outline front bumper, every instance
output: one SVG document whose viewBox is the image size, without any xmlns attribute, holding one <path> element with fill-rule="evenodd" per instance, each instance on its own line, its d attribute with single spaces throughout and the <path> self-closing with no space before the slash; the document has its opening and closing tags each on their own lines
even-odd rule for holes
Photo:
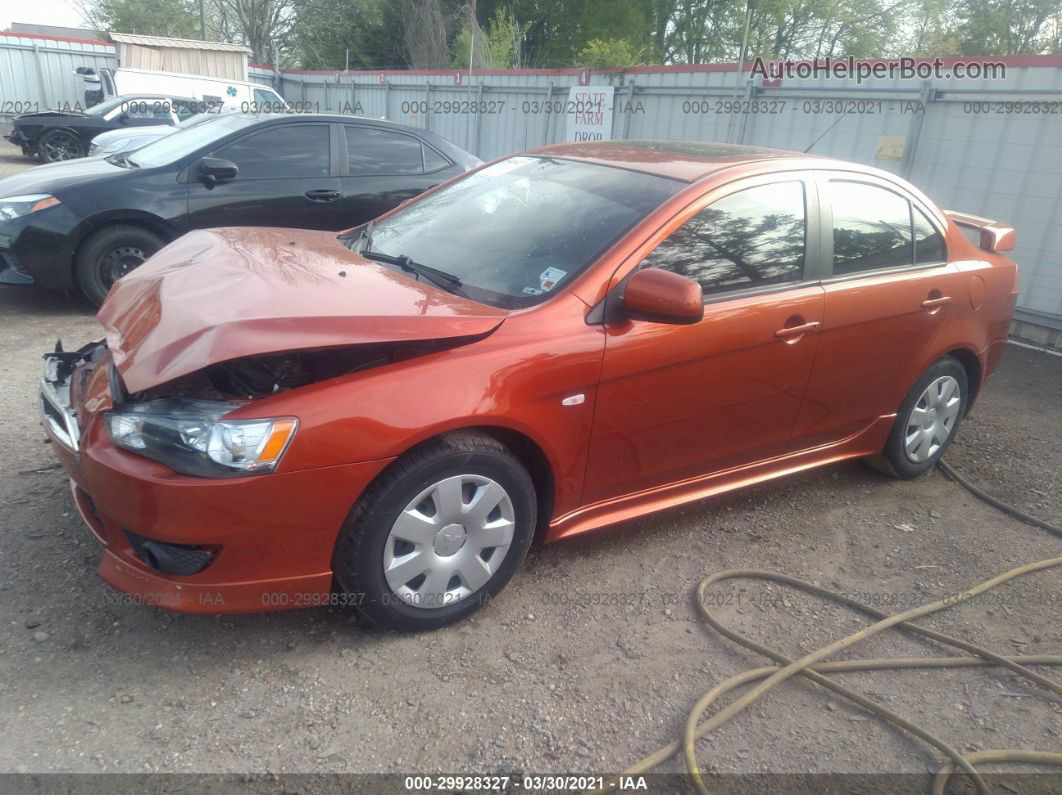
<svg viewBox="0 0 1062 795">
<path fill-rule="evenodd" d="M 14 145 L 25 149 L 29 144 L 29 142 L 17 128 L 13 128 L 11 132 L 3 136 L 7 141 Z"/>
<path fill-rule="evenodd" d="M 103 428 L 103 412 L 110 407 L 108 386 L 109 354 L 94 362 L 77 368 L 62 382 L 53 371 L 42 379 L 42 407 L 49 406 L 70 417 L 57 419 L 45 410 L 45 425 L 59 458 L 70 476 L 74 498 L 83 520 L 104 547 L 99 573 L 108 584 L 133 596 L 136 602 L 184 612 L 203 613 L 251 612 L 327 604 L 332 587 L 331 563 L 335 540 L 355 499 L 388 462 L 376 461 L 242 478 L 212 479 L 179 475 L 161 464 L 114 447 Z M 130 541 L 140 537 L 166 544 L 211 548 L 212 560 L 202 571 L 186 576 L 164 574 L 149 567 Z"/>
<path fill-rule="evenodd" d="M 34 284 L 51 289 L 70 289 L 74 287 L 73 265 L 76 231 L 79 222 L 69 208 L 62 204 L 15 219 L 0 220 L 0 284 Z"/>
</svg>

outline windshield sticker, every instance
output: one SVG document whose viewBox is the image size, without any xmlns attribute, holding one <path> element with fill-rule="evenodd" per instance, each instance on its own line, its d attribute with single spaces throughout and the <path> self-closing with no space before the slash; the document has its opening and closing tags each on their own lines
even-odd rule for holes
<svg viewBox="0 0 1062 795">
<path fill-rule="evenodd" d="M 541 295 L 543 292 L 543 290 L 535 287 L 524 287 L 522 293 L 530 295 Z"/>
<path fill-rule="evenodd" d="M 556 285 L 568 272 L 553 267 L 549 267 L 540 275 L 540 284 L 543 291 L 551 291 Z"/>
</svg>

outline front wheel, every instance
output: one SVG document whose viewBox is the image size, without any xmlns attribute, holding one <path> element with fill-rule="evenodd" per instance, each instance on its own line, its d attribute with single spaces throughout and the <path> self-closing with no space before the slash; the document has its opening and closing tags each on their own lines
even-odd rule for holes
<svg viewBox="0 0 1062 795">
<path fill-rule="evenodd" d="M 536 520 L 536 497 L 533 481 L 519 460 L 499 441 L 480 433 L 457 433 L 434 440 L 401 457 L 368 488 L 343 527 L 334 553 L 333 570 L 340 586 L 371 621 L 384 627 L 406 631 L 431 629 L 450 624 L 470 615 L 501 590 L 521 565 L 533 536 Z"/>
<path fill-rule="evenodd" d="M 90 236 L 80 248 L 76 261 L 76 274 L 79 286 L 88 299 L 97 306 L 101 304 L 116 281 L 140 265 L 164 245 L 164 241 L 152 232 L 137 226 L 119 224 L 101 229 Z"/>
<path fill-rule="evenodd" d="M 882 455 L 871 463 L 891 475 L 905 479 L 916 477 L 934 467 L 954 438 L 965 412 L 968 399 L 968 381 L 965 369 L 954 358 L 946 357 L 939 360 L 926 370 L 909 392 L 901 406 Z"/>
<path fill-rule="evenodd" d="M 49 163 L 57 162 L 84 157 L 87 151 L 85 144 L 73 133 L 65 130 L 54 130 L 43 135 L 38 142 L 37 151 L 42 162 Z"/>
</svg>

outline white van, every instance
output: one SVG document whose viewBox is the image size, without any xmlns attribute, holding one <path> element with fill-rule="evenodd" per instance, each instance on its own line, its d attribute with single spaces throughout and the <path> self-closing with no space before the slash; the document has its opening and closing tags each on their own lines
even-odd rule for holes
<svg viewBox="0 0 1062 795">
<path fill-rule="evenodd" d="M 201 100 L 213 110 L 220 109 L 254 113 L 283 111 L 288 105 L 281 96 L 271 88 L 261 84 L 202 76 L 127 68 L 96 70 L 82 66 L 75 71 L 86 83 L 85 102 L 90 105 L 113 97 L 146 93 L 157 94 L 169 94 Z"/>
</svg>

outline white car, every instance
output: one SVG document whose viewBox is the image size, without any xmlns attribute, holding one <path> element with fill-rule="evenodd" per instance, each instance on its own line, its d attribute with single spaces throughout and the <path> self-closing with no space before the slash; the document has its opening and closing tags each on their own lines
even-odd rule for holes
<svg viewBox="0 0 1062 795">
<path fill-rule="evenodd" d="M 155 125 L 126 129 L 114 130 L 102 133 L 93 138 L 88 153 L 89 157 L 108 156 L 135 150 L 179 129 L 195 126 L 213 120 L 222 114 L 216 112 L 212 113 L 207 112 L 194 115 L 187 118 L 175 125 Z"/>
</svg>

